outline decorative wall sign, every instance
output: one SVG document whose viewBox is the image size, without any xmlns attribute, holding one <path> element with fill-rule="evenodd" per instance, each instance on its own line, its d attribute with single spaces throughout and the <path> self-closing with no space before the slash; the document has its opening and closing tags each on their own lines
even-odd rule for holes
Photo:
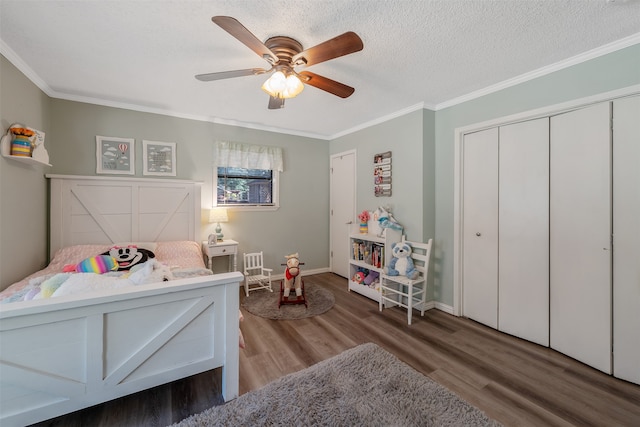
<svg viewBox="0 0 640 427">
<path fill-rule="evenodd" d="M 143 175 L 170 176 L 176 176 L 176 143 L 170 142 L 149 141 L 143 140 Z"/>
<path fill-rule="evenodd" d="M 96 173 L 101 174 L 119 174 L 134 175 L 135 156 L 134 143 L 134 138 L 125 138 L 96 136 L 96 152 L 97 162 Z"/>
<path fill-rule="evenodd" d="M 377 154 L 374 157 L 374 193 L 376 197 L 381 197 L 385 196 L 388 197 L 392 195 L 392 173 L 391 164 L 392 154 L 390 150 L 386 152 Z"/>
</svg>

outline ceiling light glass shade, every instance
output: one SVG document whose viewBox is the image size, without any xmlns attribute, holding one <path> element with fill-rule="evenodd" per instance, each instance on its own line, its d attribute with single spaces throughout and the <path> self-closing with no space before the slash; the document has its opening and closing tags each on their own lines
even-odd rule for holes
<svg viewBox="0 0 640 427">
<path fill-rule="evenodd" d="M 293 98 L 302 92 L 304 88 L 304 86 L 300 80 L 296 75 L 292 74 L 286 78 L 286 90 L 285 90 L 288 95 L 287 97 Z"/>
<path fill-rule="evenodd" d="M 277 71 L 263 84 L 262 89 L 271 96 L 278 98 L 292 98 L 301 93 L 304 88 L 303 84 L 298 77 L 292 74 L 286 77 L 281 71 Z"/>
</svg>

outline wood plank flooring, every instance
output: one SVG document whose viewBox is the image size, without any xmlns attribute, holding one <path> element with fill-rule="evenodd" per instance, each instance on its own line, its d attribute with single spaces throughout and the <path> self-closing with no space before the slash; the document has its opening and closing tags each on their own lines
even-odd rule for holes
<svg viewBox="0 0 640 427">
<path fill-rule="evenodd" d="M 255 316 L 245 311 L 241 327 L 247 343 L 246 348 L 240 351 L 240 394 L 246 393 L 286 374 L 300 370 L 362 343 L 375 342 L 432 379 L 444 385 L 497 420 L 508 426 L 640 426 L 640 386 L 613 378 L 552 350 L 501 333 L 469 320 L 449 315 L 438 310 L 429 310 L 423 318 L 415 311 L 412 326 L 406 325 L 406 311 L 399 308 L 386 309 L 380 314 L 377 303 L 357 294 L 347 292 L 347 279 L 328 273 L 305 277 L 305 282 L 327 287 L 335 294 L 336 305 L 324 315 L 293 321 L 272 321 Z M 216 370 L 139 393 L 39 424 L 45 426 L 162 426 L 171 424 L 220 402 L 220 371 Z"/>
</svg>

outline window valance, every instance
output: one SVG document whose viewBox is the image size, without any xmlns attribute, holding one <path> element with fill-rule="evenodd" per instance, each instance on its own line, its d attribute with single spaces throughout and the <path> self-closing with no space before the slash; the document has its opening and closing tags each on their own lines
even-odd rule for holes
<svg viewBox="0 0 640 427">
<path fill-rule="evenodd" d="M 214 162 L 217 166 L 224 167 L 234 167 L 250 169 L 275 170 L 283 173 L 283 162 L 282 147 L 264 146 L 231 142 L 219 141 L 215 143 L 214 154 Z"/>
</svg>

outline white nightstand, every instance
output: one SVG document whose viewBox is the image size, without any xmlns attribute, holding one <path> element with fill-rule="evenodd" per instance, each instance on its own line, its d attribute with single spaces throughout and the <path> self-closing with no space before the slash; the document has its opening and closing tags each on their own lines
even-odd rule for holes
<svg viewBox="0 0 640 427">
<path fill-rule="evenodd" d="M 228 239 L 221 241 L 214 245 L 209 245 L 207 241 L 202 241 L 202 250 L 204 255 L 208 260 L 207 264 L 210 269 L 212 269 L 212 257 L 229 256 L 229 271 L 237 271 L 237 260 L 238 242 Z"/>
</svg>

